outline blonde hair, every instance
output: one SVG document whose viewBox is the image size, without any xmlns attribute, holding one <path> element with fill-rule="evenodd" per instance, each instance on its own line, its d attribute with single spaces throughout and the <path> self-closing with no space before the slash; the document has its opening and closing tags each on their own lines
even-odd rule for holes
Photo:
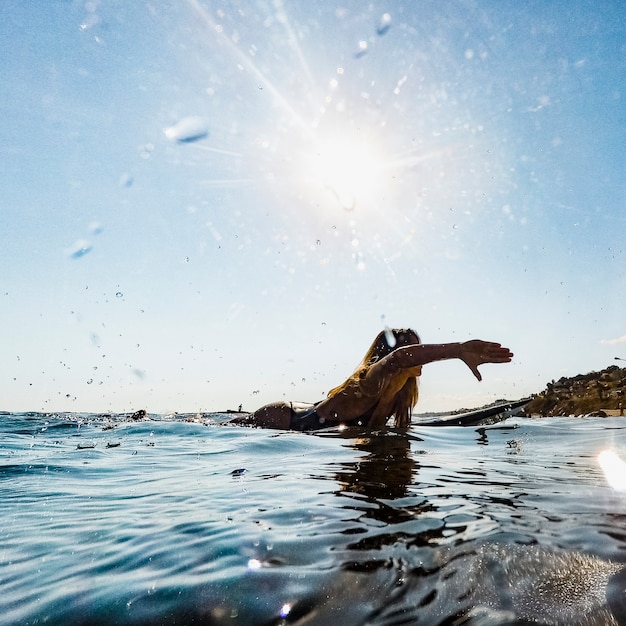
<svg viewBox="0 0 626 626">
<path fill-rule="evenodd" d="M 369 348 L 358 367 L 346 381 L 328 392 L 328 398 L 333 397 L 341 393 L 345 393 L 349 388 L 353 388 L 358 395 L 374 395 L 364 391 L 361 385 L 361 381 L 373 364 L 389 354 L 397 348 L 408 345 L 413 345 L 421 343 L 419 335 L 411 329 L 386 329 L 378 334 Z M 405 427 L 409 425 L 412 410 L 417 402 L 419 393 L 416 377 L 410 377 L 396 395 L 388 417 L 394 416 L 396 427 Z"/>
</svg>

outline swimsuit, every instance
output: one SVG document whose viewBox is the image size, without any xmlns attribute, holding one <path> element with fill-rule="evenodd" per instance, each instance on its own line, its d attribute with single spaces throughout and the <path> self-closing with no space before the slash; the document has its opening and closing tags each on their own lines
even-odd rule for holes
<svg viewBox="0 0 626 626">
<path fill-rule="evenodd" d="M 293 403 L 290 403 L 291 408 L 290 429 L 300 431 L 310 431 L 337 426 L 345 422 L 326 420 L 317 413 L 316 407 L 320 402 L 308 407 L 296 409 L 293 407 Z M 376 407 L 376 404 L 372 409 L 368 410 L 366 414 L 358 418 L 345 423 L 348 426 L 353 425 L 362 426 L 367 424 Z"/>
<path fill-rule="evenodd" d="M 325 419 L 317 414 L 316 408 L 317 404 L 311 406 L 303 409 L 293 409 L 293 403 L 290 403 L 291 409 L 290 429 L 300 431 L 319 430 L 333 425 L 332 423 L 326 424 Z"/>
</svg>

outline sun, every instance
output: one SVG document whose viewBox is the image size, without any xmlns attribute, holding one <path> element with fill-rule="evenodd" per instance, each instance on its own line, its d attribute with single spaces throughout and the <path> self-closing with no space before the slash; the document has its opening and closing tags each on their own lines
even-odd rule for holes
<svg viewBox="0 0 626 626">
<path fill-rule="evenodd" d="M 373 142 L 346 135 L 320 139 L 306 156 L 301 164 L 302 176 L 307 182 L 328 193 L 341 208 L 350 211 L 369 202 L 379 193 L 382 184 L 384 164 L 380 151 Z"/>
</svg>

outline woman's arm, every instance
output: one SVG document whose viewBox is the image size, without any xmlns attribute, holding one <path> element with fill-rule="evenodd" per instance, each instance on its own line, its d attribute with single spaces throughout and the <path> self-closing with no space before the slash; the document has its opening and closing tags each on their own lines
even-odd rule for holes
<svg viewBox="0 0 626 626">
<path fill-rule="evenodd" d="M 402 347 L 397 349 L 370 367 L 365 376 L 363 381 L 370 388 L 376 386 L 379 381 L 389 375 L 399 370 L 413 368 L 437 361 L 458 358 L 464 361 L 479 381 L 483 380 L 477 366 L 486 363 L 503 363 L 510 362 L 513 356 L 509 349 L 501 346 L 501 344 L 479 340 L 473 340 L 461 343 L 437 344 L 418 344 Z"/>
</svg>

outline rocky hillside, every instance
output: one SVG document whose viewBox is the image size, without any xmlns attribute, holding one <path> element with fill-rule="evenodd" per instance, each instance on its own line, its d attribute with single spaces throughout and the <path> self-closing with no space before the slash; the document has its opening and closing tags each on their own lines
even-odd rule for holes
<svg viewBox="0 0 626 626">
<path fill-rule="evenodd" d="M 599 372 L 592 372 L 550 382 L 544 391 L 535 395 L 525 409 L 526 415 L 544 416 L 583 415 L 603 411 L 617 415 L 622 407 L 626 411 L 626 368 L 620 368 L 616 366 L 611 366 Z"/>
</svg>

